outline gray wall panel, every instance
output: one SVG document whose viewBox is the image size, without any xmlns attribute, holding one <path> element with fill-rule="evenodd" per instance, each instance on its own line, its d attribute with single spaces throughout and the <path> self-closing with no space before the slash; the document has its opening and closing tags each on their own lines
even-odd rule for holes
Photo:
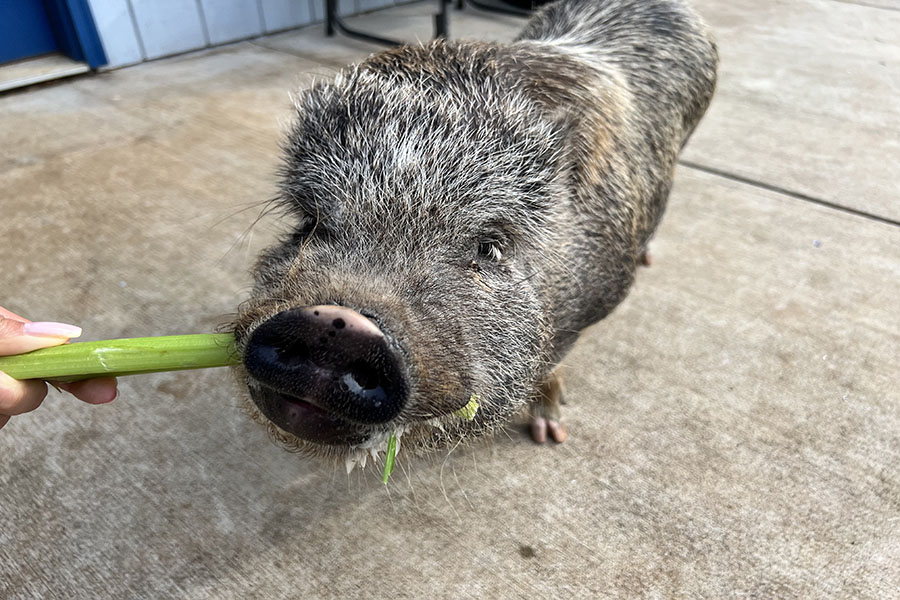
<svg viewBox="0 0 900 600">
<path fill-rule="evenodd" d="M 260 16 L 260 6 L 256 0 L 201 0 L 202 12 L 206 25 L 210 44 L 214 45 L 259 35 L 264 32 Z"/>
<path fill-rule="evenodd" d="M 207 42 L 198 6 L 195 0 L 129 0 L 134 11 L 135 18 L 147 60 L 206 46 Z"/>
<path fill-rule="evenodd" d="M 88 0 L 93 17 L 108 61 L 107 68 L 121 66 L 141 62 L 144 57 L 127 0 Z"/>
<path fill-rule="evenodd" d="M 308 24 L 314 21 L 311 1 L 319 3 L 324 0 L 259 0 L 264 19 L 264 28 L 266 32 L 278 31 Z"/>
</svg>

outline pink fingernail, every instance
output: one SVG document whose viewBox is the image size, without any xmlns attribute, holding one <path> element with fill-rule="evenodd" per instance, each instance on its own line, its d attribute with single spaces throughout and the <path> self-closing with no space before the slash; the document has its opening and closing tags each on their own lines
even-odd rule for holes
<svg viewBox="0 0 900 600">
<path fill-rule="evenodd" d="M 52 322 L 32 322 L 26 323 L 23 327 L 23 333 L 26 335 L 71 338 L 79 337 L 82 333 L 82 329 L 76 326 L 62 323 Z"/>
</svg>

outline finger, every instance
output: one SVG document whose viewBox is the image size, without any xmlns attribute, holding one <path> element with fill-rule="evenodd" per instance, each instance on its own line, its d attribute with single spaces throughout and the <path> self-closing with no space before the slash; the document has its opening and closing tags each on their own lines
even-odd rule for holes
<svg viewBox="0 0 900 600">
<path fill-rule="evenodd" d="M 0 371 L 0 414 L 11 416 L 18 415 L 36 409 L 47 395 L 47 386 L 43 381 L 33 380 L 19 381 Z"/>
<path fill-rule="evenodd" d="M 9 318 L 20 321 L 24 323 L 30 322 L 25 318 L 2 307 L 0 307 L 0 317 L 4 317 Z"/>
<path fill-rule="evenodd" d="M 105 404 L 113 401 L 118 395 L 116 379 L 111 377 L 102 377 L 71 383 L 54 383 L 60 388 L 72 394 L 83 401 L 92 404 Z"/>
<path fill-rule="evenodd" d="M 0 317 L 0 355 L 6 355 L 26 353 L 36 349 L 63 344 L 69 339 L 81 336 L 81 328 L 73 325 L 51 322 L 31 322 L 25 323 L 12 318 Z"/>
</svg>

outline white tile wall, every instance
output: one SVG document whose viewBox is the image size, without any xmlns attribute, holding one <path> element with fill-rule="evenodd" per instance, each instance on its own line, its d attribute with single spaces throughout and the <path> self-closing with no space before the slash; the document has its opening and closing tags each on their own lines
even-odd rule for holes
<svg viewBox="0 0 900 600">
<path fill-rule="evenodd" d="M 109 62 L 106 68 L 113 68 L 178 53 L 314 23 L 324 20 L 324 0 L 88 0 Z M 338 0 L 338 12 L 343 16 L 402 3 L 410 0 Z"/>
</svg>

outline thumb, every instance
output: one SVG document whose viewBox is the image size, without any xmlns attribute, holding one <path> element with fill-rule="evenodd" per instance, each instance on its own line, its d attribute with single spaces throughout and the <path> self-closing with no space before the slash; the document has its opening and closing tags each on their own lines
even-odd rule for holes
<svg viewBox="0 0 900 600">
<path fill-rule="evenodd" d="M 0 316 L 0 355 L 8 355 L 25 353 L 36 349 L 63 344 L 71 338 L 80 336 L 82 331 L 79 327 L 62 323 L 48 322 L 26 322 L 12 318 Z"/>
</svg>

